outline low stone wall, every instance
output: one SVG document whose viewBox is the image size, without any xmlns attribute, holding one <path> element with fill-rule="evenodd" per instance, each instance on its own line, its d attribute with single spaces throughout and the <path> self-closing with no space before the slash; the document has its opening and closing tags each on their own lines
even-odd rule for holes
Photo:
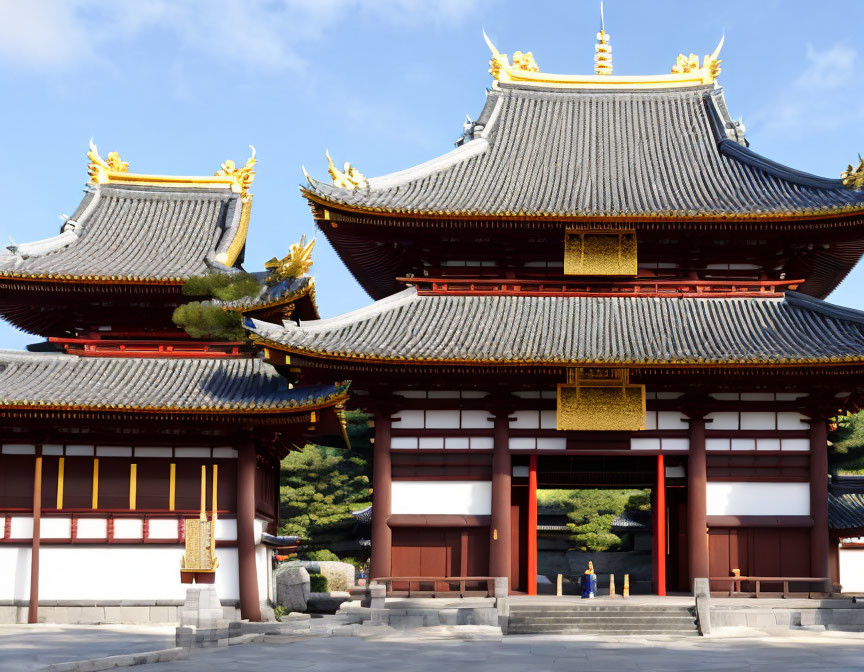
<svg viewBox="0 0 864 672">
<path fill-rule="evenodd" d="M 53 602 L 39 603 L 38 623 L 67 624 L 176 624 L 181 620 L 179 612 L 184 601 L 108 601 L 102 602 L 59 601 Z M 0 604 L 0 624 L 26 624 L 28 619 L 28 602 Z M 240 620 L 239 608 L 235 601 L 223 600 L 222 604 L 225 619 L 232 620 Z"/>
<path fill-rule="evenodd" d="M 826 630 L 834 630 L 864 632 L 864 605 L 857 606 L 849 601 L 848 606 L 822 606 L 817 604 L 800 606 L 722 605 L 712 605 L 710 615 L 712 628 L 725 627 L 783 627 L 787 628 L 820 626 Z"/>
</svg>

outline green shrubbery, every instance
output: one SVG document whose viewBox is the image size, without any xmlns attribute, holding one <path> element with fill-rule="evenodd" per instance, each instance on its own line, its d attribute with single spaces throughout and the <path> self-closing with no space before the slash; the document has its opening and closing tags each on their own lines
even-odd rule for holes
<svg viewBox="0 0 864 672">
<path fill-rule="evenodd" d="M 328 580 L 326 576 L 319 574 L 310 574 L 310 591 L 313 593 L 323 593 L 329 591 Z"/>
<path fill-rule="evenodd" d="M 194 301 L 176 307 L 171 320 L 194 338 L 208 338 L 218 340 L 245 340 L 246 333 L 242 326 L 242 316 L 237 312 L 225 310 L 222 306 L 214 305 L 208 301 Z M 206 296 L 224 301 L 232 301 L 247 297 L 253 297 L 258 295 L 261 285 L 253 275 L 244 272 L 230 275 L 213 273 L 205 276 L 188 278 L 184 283 L 183 294 L 190 296 Z"/>
<path fill-rule="evenodd" d="M 582 489 L 560 490 L 538 490 L 538 504 L 546 506 L 558 506 L 566 511 L 568 519 L 567 525 L 571 533 L 570 539 L 577 549 L 584 551 L 606 551 L 614 548 L 621 543 L 621 538 L 612 532 L 612 522 L 626 510 L 650 510 L 650 490 L 626 490 Z"/>
</svg>

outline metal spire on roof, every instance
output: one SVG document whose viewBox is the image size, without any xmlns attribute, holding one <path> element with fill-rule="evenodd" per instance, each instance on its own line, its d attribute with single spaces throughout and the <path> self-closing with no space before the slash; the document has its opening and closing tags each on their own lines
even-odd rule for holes
<svg viewBox="0 0 864 672">
<path fill-rule="evenodd" d="M 613 71 L 612 62 L 612 50 L 609 41 L 610 37 L 605 30 L 605 21 L 603 9 L 603 2 L 601 0 L 600 4 L 601 24 L 601 31 L 597 33 L 597 42 L 595 45 L 595 54 L 594 58 L 595 66 L 594 70 L 596 75 L 611 75 Z"/>
</svg>

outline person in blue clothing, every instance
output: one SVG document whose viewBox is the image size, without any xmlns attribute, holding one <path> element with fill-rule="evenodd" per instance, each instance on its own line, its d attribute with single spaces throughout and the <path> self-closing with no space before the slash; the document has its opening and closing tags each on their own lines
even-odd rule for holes
<svg viewBox="0 0 864 672">
<path fill-rule="evenodd" d="M 597 578 L 593 566 L 593 562 L 589 561 L 587 569 L 581 579 L 581 597 L 584 599 L 592 599 L 596 596 Z"/>
</svg>

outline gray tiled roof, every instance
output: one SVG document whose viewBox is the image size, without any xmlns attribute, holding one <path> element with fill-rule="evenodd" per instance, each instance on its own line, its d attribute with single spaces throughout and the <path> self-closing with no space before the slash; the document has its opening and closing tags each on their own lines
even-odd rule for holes
<svg viewBox="0 0 864 672">
<path fill-rule="evenodd" d="M 37 276 L 50 274 L 54 276 L 95 276 L 112 279 L 176 279 L 205 274 L 212 269 L 228 270 L 215 261 L 215 256 L 230 244 L 237 230 L 240 214 L 240 195 L 226 190 L 214 190 L 111 185 L 97 185 L 88 189 L 79 207 L 64 225 L 59 236 L 35 242 L 13 245 L 0 252 L 0 275 Z"/>
<path fill-rule="evenodd" d="M 259 293 L 253 297 L 245 297 L 232 301 L 221 301 L 217 299 L 210 300 L 213 304 L 241 310 L 248 309 L 255 309 L 277 303 L 286 302 L 307 294 L 312 294 L 314 304 L 314 277 L 305 275 L 298 278 L 289 278 L 272 285 L 268 285 L 264 281 L 269 276 L 269 272 L 256 272 L 252 274 L 262 283 Z"/>
<path fill-rule="evenodd" d="M 345 386 L 323 385 L 291 389 L 289 383 L 270 365 L 258 359 L 220 359 L 96 358 L 54 353 L 33 353 L 14 351 L 0 351 L 0 407 L 41 407 L 68 406 L 109 410 L 162 409 L 223 411 L 229 413 L 246 413 L 283 409 L 287 411 L 317 404 L 344 395 Z"/>
<path fill-rule="evenodd" d="M 864 476 L 833 476 L 829 491 L 829 528 L 838 531 L 844 531 L 855 535 L 864 534 Z"/>
<path fill-rule="evenodd" d="M 414 360 L 506 363 L 510 362 L 571 364 L 588 363 L 763 363 L 864 360 L 864 313 L 831 305 L 790 291 L 784 298 L 641 298 L 421 295 L 411 288 L 359 310 L 340 317 L 279 326 L 247 318 L 246 327 L 261 337 L 294 352 L 391 361 Z"/>
<path fill-rule="evenodd" d="M 588 90 L 566 91 L 536 91 L 503 84 L 489 92 L 486 107 L 466 142 L 448 154 L 405 171 L 370 179 L 368 187 L 354 191 L 311 179 L 310 193 L 328 201 L 374 211 L 411 213 L 586 216 L 669 215 L 682 216 L 747 216 L 864 209 L 864 194 L 844 187 L 839 179 L 820 178 L 781 166 L 760 156 L 725 135 L 731 124 L 721 90 L 710 87 L 676 90 L 620 92 Z"/>
</svg>

